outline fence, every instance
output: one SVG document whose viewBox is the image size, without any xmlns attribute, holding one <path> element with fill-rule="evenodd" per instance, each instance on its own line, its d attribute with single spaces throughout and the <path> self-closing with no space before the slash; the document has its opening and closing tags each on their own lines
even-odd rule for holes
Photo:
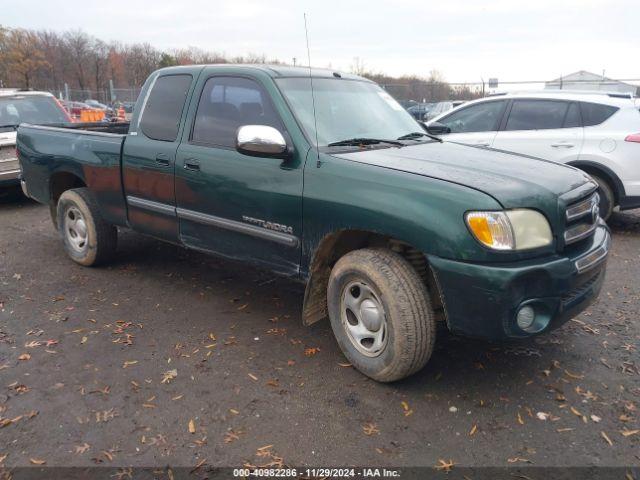
<svg viewBox="0 0 640 480">
<path fill-rule="evenodd" d="M 120 88 L 93 90 L 85 89 L 72 89 L 66 88 L 59 91 L 52 92 L 56 97 L 70 101 L 81 102 L 91 99 L 106 104 L 110 104 L 116 102 L 136 102 L 142 87 L 133 87 L 131 88 Z"/>
</svg>

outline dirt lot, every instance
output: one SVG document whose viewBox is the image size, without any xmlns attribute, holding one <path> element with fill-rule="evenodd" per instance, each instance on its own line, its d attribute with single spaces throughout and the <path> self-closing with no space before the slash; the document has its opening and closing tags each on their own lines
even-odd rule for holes
<svg viewBox="0 0 640 480">
<path fill-rule="evenodd" d="M 328 322 L 305 328 L 300 323 L 303 286 L 270 274 L 188 251 L 128 232 L 121 233 L 118 261 L 107 268 L 87 269 L 70 262 L 64 254 L 45 207 L 24 199 L 0 199 L 0 465 L 8 468 L 44 463 L 49 466 L 156 466 L 230 466 L 275 464 L 329 466 L 341 465 L 432 466 L 451 461 L 455 466 L 560 465 L 640 466 L 640 326 L 638 319 L 640 292 L 640 213 L 616 214 L 613 224 L 614 242 L 606 283 L 599 302 L 557 332 L 522 343 L 494 345 L 441 333 L 429 366 L 408 380 L 389 385 L 376 384 L 349 367 L 333 339 Z"/>
</svg>

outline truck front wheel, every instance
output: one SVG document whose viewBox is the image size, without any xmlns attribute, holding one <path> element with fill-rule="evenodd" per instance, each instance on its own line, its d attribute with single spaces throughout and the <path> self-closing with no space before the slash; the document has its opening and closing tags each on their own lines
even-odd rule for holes
<svg viewBox="0 0 640 480">
<path fill-rule="evenodd" d="M 65 191 L 60 197 L 57 206 L 57 215 L 58 231 L 60 232 L 65 250 L 71 259 L 84 266 L 92 266 L 107 262 L 115 254 L 117 243 L 117 231 L 116 227 L 106 222 L 102 217 L 90 191 L 85 187 Z"/>
<path fill-rule="evenodd" d="M 328 285 L 328 306 L 332 329 L 341 349 L 352 365 L 366 375 L 378 381 L 389 382 L 401 379 L 414 373 L 422 368 L 431 356 L 435 339 L 436 325 L 435 318 L 426 288 L 419 275 L 409 263 L 399 255 L 387 249 L 361 249 L 346 254 L 333 266 Z"/>
</svg>

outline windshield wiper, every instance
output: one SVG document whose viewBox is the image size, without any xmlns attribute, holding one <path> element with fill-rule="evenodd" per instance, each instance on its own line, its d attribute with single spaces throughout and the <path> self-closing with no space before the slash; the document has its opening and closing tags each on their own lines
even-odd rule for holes
<svg viewBox="0 0 640 480">
<path fill-rule="evenodd" d="M 398 137 L 397 141 L 398 140 L 408 140 L 415 139 L 419 137 L 427 137 L 431 139 L 439 142 L 442 143 L 443 141 L 442 139 L 436 136 L 421 132 L 414 132 Z"/>
<path fill-rule="evenodd" d="M 12 128 L 17 131 L 18 125 L 12 124 L 7 124 L 5 125 L 0 125 L 0 128 Z"/>
<path fill-rule="evenodd" d="M 370 145 L 382 143 L 385 143 L 398 146 L 405 146 L 400 142 L 395 140 L 391 140 L 371 138 L 350 138 L 352 139 L 347 139 L 330 143 L 327 145 L 328 147 L 339 146 L 349 146 Z"/>
</svg>

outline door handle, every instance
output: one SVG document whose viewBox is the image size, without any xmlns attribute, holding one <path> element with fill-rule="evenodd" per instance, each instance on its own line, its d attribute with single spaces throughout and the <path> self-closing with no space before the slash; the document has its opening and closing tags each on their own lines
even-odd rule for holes
<svg viewBox="0 0 640 480">
<path fill-rule="evenodd" d="M 200 169 L 200 163 L 195 159 L 186 159 L 184 163 L 184 169 L 194 171 L 199 171 Z"/>
<path fill-rule="evenodd" d="M 555 143 L 551 144 L 551 147 L 556 148 L 573 148 L 575 145 L 571 143 L 565 142 L 558 142 L 560 143 Z"/>
<path fill-rule="evenodd" d="M 166 167 L 170 166 L 170 161 L 169 157 L 164 154 L 158 154 L 155 159 L 156 163 L 161 166 Z"/>
</svg>

